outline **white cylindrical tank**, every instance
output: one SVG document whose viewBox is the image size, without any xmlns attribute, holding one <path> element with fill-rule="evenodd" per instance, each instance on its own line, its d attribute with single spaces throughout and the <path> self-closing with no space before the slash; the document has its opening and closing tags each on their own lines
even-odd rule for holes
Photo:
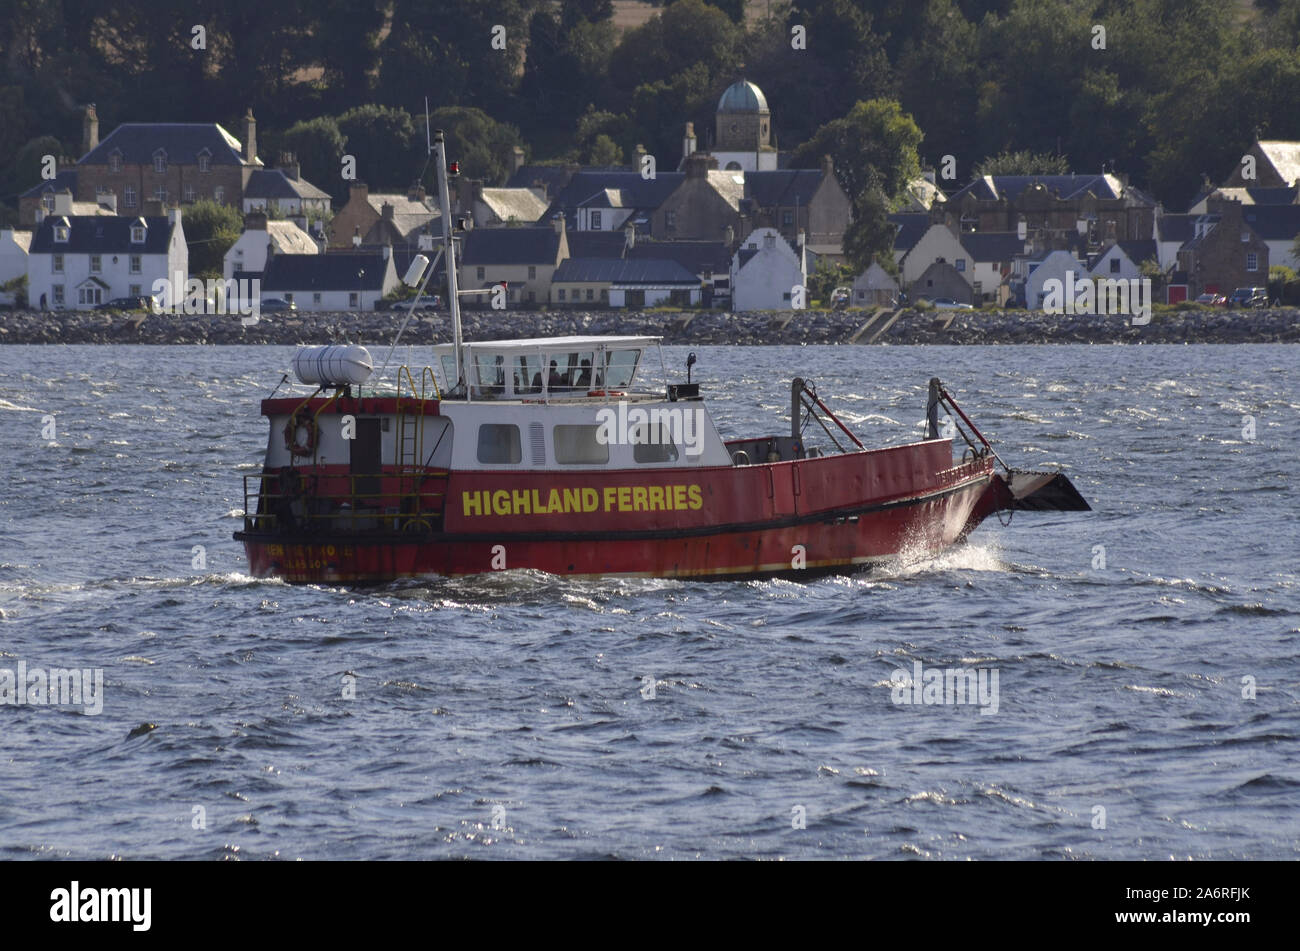
<svg viewBox="0 0 1300 951">
<path fill-rule="evenodd" d="M 298 380 L 304 384 L 326 386 L 356 385 L 365 382 L 372 373 L 373 367 L 371 355 L 365 347 L 358 345 L 332 345 L 300 348 L 294 355 L 293 368 Z"/>
</svg>

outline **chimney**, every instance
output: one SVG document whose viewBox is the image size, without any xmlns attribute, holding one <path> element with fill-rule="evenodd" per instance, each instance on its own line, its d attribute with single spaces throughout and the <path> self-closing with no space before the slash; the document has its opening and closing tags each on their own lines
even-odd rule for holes
<svg viewBox="0 0 1300 951">
<path fill-rule="evenodd" d="M 564 235 L 566 229 L 565 220 L 563 212 L 557 212 L 552 218 L 552 226 L 555 232 L 559 235 Z"/>
<path fill-rule="evenodd" d="M 368 197 L 368 185 L 363 182 L 356 181 L 352 183 L 350 187 L 349 203 L 354 201 L 360 204 L 366 204 Z"/>
<path fill-rule="evenodd" d="M 683 161 L 696 152 L 697 142 L 693 122 L 689 121 L 685 125 L 685 132 L 683 142 Z"/>
<path fill-rule="evenodd" d="M 93 103 L 85 107 L 83 119 L 83 155 L 88 153 L 97 147 L 99 143 L 98 122 L 96 107 Z"/>
<path fill-rule="evenodd" d="M 525 163 L 525 153 L 522 147 L 516 146 L 512 149 L 511 166 L 511 171 L 512 175 L 520 169 Z"/>
<path fill-rule="evenodd" d="M 1025 241 L 1027 234 L 1027 224 L 1026 220 L 1023 216 L 1019 216 L 1017 223 L 1017 236 L 1020 241 Z"/>
<path fill-rule="evenodd" d="M 250 105 L 243 121 L 244 142 L 243 159 L 250 164 L 255 164 L 257 159 L 256 122 Z"/>
<path fill-rule="evenodd" d="M 423 203 L 426 196 L 425 188 L 417 181 L 410 186 L 407 195 L 409 201 Z"/>
<path fill-rule="evenodd" d="M 245 217 L 245 230 L 252 231 L 254 230 L 267 231 L 267 216 L 264 211 L 256 210 L 248 213 Z"/>
<path fill-rule="evenodd" d="M 712 156 L 702 153 L 697 153 L 692 155 L 686 160 L 684 169 L 687 179 L 706 179 L 708 171 L 717 168 L 717 160 Z"/>
<path fill-rule="evenodd" d="M 54 205 L 53 214 L 58 215 L 71 216 L 73 212 L 72 208 L 73 198 L 71 191 L 66 188 L 54 193 Z"/>
<path fill-rule="evenodd" d="M 298 181 L 300 177 L 300 165 L 295 154 L 291 152 L 282 152 L 280 156 L 279 163 L 280 170 L 286 177 L 292 181 Z"/>
<path fill-rule="evenodd" d="M 142 202 L 141 213 L 142 217 L 161 217 L 164 213 L 164 209 L 161 201 L 157 199 L 148 199 Z"/>
<path fill-rule="evenodd" d="M 395 210 L 393 205 L 388 202 L 384 202 L 381 207 L 381 216 L 383 220 L 390 222 L 394 221 Z"/>
<path fill-rule="evenodd" d="M 359 249 L 362 243 L 362 238 L 359 226 L 355 226 L 354 229 L 354 234 L 352 237 L 352 246 Z"/>
</svg>

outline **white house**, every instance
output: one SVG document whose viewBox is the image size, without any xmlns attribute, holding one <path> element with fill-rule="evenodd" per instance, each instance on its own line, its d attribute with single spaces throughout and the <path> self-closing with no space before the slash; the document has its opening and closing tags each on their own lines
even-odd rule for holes
<svg viewBox="0 0 1300 951">
<path fill-rule="evenodd" d="M 943 223 L 934 223 L 927 229 L 916 243 L 900 260 L 901 282 L 905 289 L 911 287 L 930 266 L 936 262 L 952 264 L 968 283 L 973 284 L 971 260 L 969 253 L 963 246 L 958 234 L 950 225 Z"/>
<path fill-rule="evenodd" d="M 374 252 L 332 252 L 324 254 L 272 254 L 261 277 L 261 292 L 264 297 L 279 297 L 294 302 L 300 311 L 323 311 L 374 310 L 377 302 L 397 287 L 399 280 L 393 260 L 391 247 L 385 246 Z M 236 279 L 246 275 L 235 274 Z"/>
<path fill-rule="evenodd" d="M 28 255 L 33 232 L 6 228 L 0 231 L 0 286 L 19 277 L 26 276 L 28 268 Z"/>
<path fill-rule="evenodd" d="M 1072 272 L 1076 282 L 1087 274 L 1087 267 L 1073 253 L 1063 250 L 1055 250 L 1042 253 L 1036 257 L 1023 260 L 1025 279 L 1025 299 L 1027 308 L 1031 310 L 1041 309 L 1047 293 L 1044 289 L 1045 281 L 1056 280 L 1061 282 L 1062 287 L 1075 285 L 1066 283 L 1066 272 Z"/>
<path fill-rule="evenodd" d="M 1093 263 L 1089 271 L 1089 277 L 1129 280 L 1142 278 L 1140 263 L 1133 260 L 1127 249 L 1117 242 L 1113 242 L 1106 246 Z M 1155 242 L 1145 242 L 1155 249 Z"/>
<path fill-rule="evenodd" d="M 292 221 L 268 221 L 264 214 L 253 213 L 246 216 L 245 230 L 223 258 L 223 277 L 230 280 L 235 272 L 258 273 L 264 271 L 269 254 L 318 254 L 321 250 L 316 241 Z"/>
<path fill-rule="evenodd" d="M 895 278 L 890 275 L 878 262 L 874 261 L 869 267 L 856 277 L 853 283 L 850 306 L 868 308 L 888 305 L 897 298 L 900 288 Z"/>
<path fill-rule="evenodd" d="M 155 281 L 167 281 L 159 302 L 165 307 L 183 301 L 185 287 L 176 285 L 176 274 L 188 278 L 188 255 L 179 208 L 171 208 L 166 217 L 46 215 L 35 227 L 28 257 L 28 296 L 31 307 L 43 309 L 88 309 L 116 297 L 153 295 Z"/>
<path fill-rule="evenodd" d="M 738 311 L 791 309 L 794 289 L 806 287 L 806 275 L 802 255 L 796 253 L 775 228 L 764 227 L 753 230 L 733 256 L 730 273 L 733 309 Z"/>
</svg>

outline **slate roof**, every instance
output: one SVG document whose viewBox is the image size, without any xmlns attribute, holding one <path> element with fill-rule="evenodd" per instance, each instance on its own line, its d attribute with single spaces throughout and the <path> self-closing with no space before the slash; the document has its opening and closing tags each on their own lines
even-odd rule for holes
<svg viewBox="0 0 1300 951">
<path fill-rule="evenodd" d="M 1063 200 L 1081 198 L 1091 191 L 1098 199 L 1117 199 L 1125 188 L 1115 175 L 1099 174 L 1017 175 L 981 176 L 954 194 L 948 201 L 960 201 L 970 195 L 979 200 L 992 201 L 1004 198 L 1009 201 L 1015 201 L 1028 188 L 1040 184 Z M 1146 197 L 1131 189 L 1129 191 L 1141 199 Z"/>
<path fill-rule="evenodd" d="M 1300 178 L 1300 142 L 1275 140 L 1258 141 L 1260 150 L 1284 182 L 1295 184 Z"/>
<path fill-rule="evenodd" d="M 76 190 L 77 174 L 74 168 L 56 171 L 56 177 L 52 180 L 43 180 L 20 194 L 20 198 L 30 198 L 39 197 L 48 191 L 60 192 L 66 189 L 75 194 Z"/>
<path fill-rule="evenodd" d="M 274 256 L 270 258 L 261 279 L 263 293 L 276 292 L 323 291 L 381 291 L 390 262 L 383 259 L 382 253 L 332 252 L 327 254 Z M 364 275 L 358 278 L 358 270 L 364 270 Z"/>
<path fill-rule="evenodd" d="M 465 236 L 460 263 L 467 266 L 491 265 L 554 264 L 558 254 L 560 236 L 549 224 L 529 227 L 485 228 L 474 229 Z"/>
<path fill-rule="evenodd" d="M 629 260 L 672 260 L 692 274 L 702 274 L 725 273 L 729 271 L 731 256 L 726 245 L 720 242 L 696 241 L 640 241 L 624 256 Z"/>
<path fill-rule="evenodd" d="M 623 258 L 626 241 L 625 233 L 621 229 L 614 231 L 567 231 L 567 242 L 570 256 L 576 258 Z"/>
<path fill-rule="evenodd" d="M 275 200 L 282 199 L 289 200 L 297 198 L 310 200 L 317 199 L 330 199 L 329 194 L 302 178 L 296 180 L 289 178 L 281 169 L 257 169 L 250 174 L 248 184 L 243 193 L 244 198 Z"/>
<path fill-rule="evenodd" d="M 1118 245 L 1133 263 L 1140 266 L 1145 260 L 1158 260 L 1158 253 L 1157 242 L 1153 239 L 1136 239 L 1119 241 Z"/>
<path fill-rule="evenodd" d="M 1255 205 L 1243 207 L 1243 219 L 1262 239 L 1272 241 L 1290 241 L 1300 235 L 1300 205 Z"/>
<path fill-rule="evenodd" d="M 276 253 L 293 254 L 312 254 L 319 253 L 319 247 L 309 234 L 292 221 L 280 221 L 268 221 L 266 231 Z"/>
<path fill-rule="evenodd" d="M 376 213 L 383 215 L 383 205 L 388 204 L 393 207 L 393 217 L 392 222 L 404 239 L 409 239 L 413 232 L 418 232 L 422 227 L 436 219 L 440 219 L 440 212 L 433 204 L 426 201 L 413 200 L 406 194 L 367 193 L 367 202 Z"/>
<path fill-rule="evenodd" d="M 480 198 L 496 217 L 505 222 L 512 220 L 525 224 L 534 223 L 544 215 L 547 209 L 547 203 L 527 188 L 486 188 L 482 189 Z"/>
<path fill-rule="evenodd" d="M 1017 232 L 968 232 L 959 235 L 959 240 L 975 262 L 1009 262 L 1024 252 L 1025 240 L 1019 238 Z"/>
<path fill-rule="evenodd" d="M 569 182 L 575 172 L 572 166 L 554 165 L 523 165 L 510 176 L 505 185 L 510 188 L 523 187 L 533 187 L 539 183 L 547 187 L 547 194 L 553 199 Z M 630 172 L 637 171 L 630 166 L 594 166 L 580 170 L 593 173 Z"/>
<path fill-rule="evenodd" d="M 673 260 L 634 260 L 579 258 L 569 258 L 562 262 L 556 270 L 552 279 L 553 283 L 608 283 L 623 285 L 637 284 L 652 285 L 676 284 L 696 286 L 700 283 L 699 278 Z"/>
<path fill-rule="evenodd" d="M 145 243 L 131 244 L 131 227 L 141 219 L 137 217 L 117 216 L 49 216 L 34 229 L 29 253 L 78 254 L 128 253 L 133 254 L 167 254 L 172 232 L 172 225 L 167 217 L 149 217 L 143 219 L 147 226 Z M 54 239 L 54 225 L 65 220 L 70 225 L 69 241 L 56 243 Z"/>
<path fill-rule="evenodd" d="M 822 183 L 823 172 L 817 169 L 787 169 L 772 171 L 753 171 L 744 173 L 744 197 L 755 200 L 760 208 L 769 208 L 783 206 L 807 206 Z"/>
<path fill-rule="evenodd" d="M 925 233 L 931 225 L 930 215 L 926 213 L 898 213 L 889 215 L 889 220 L 895 224 L 899 229 L 894 242 L 894 251 L 910 251 Z"/>
<path fill-rule="evenodd" d="M 211 154 L 211 165 L 248 165 L 241 155 L 241 142 L 217 123 L 124 123 L 116 128 L 93 149 L 78 161 L 78 165 L 109 165 L 109 157 L 114 150 L 121 150 L 123 164 L 152 165 L 154 152 L 162 147 L 172 163 L 197 164 L 199 155 L 205 148 Z"/>
<path fill-rule="evenodd" d="M 1199 215 L 1189 214 L 1163 214 L 1158 220 L 1159 240 L 1163 242 L 1177 241 L 1181 244 L 1191 239 L 1195 232 L 1195 222 Z"/>
<path fill-rule="evenodd" d="M 621 192 L 622 207 L 649 210 L 656 209 L 684 180 L 685 174 L 681 172 L 658 172 L 654 179 L 645 180 L 638 171 L 595 171 L 583 170 L 578 172 L 555 194 L 547 214 L 548 218 L 557 211 L 563 211 L 567 218 L 573 219 L 580 204 L 608 188 Z"/>
</svg>

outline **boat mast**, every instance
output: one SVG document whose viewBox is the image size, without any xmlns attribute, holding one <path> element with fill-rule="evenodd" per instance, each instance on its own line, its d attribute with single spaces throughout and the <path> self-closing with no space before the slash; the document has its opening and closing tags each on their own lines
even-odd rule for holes
<svg viewBox="0 0 1300 951">
<path fill-rule="evenodd" d="M 458 378 L 451 392 L 462 393 L 465 378 L 462 353 L 462 330 L 453 232 L 454 228 L 450 213 L 449 188 L 443 129 L 435 130 L 433 142 L 436 150 L 436 165 L 440 211 L 443 230 L 444 251 L 447 273 L 449 306 L 453 329 L 455 371 Z"/>
</svg>

